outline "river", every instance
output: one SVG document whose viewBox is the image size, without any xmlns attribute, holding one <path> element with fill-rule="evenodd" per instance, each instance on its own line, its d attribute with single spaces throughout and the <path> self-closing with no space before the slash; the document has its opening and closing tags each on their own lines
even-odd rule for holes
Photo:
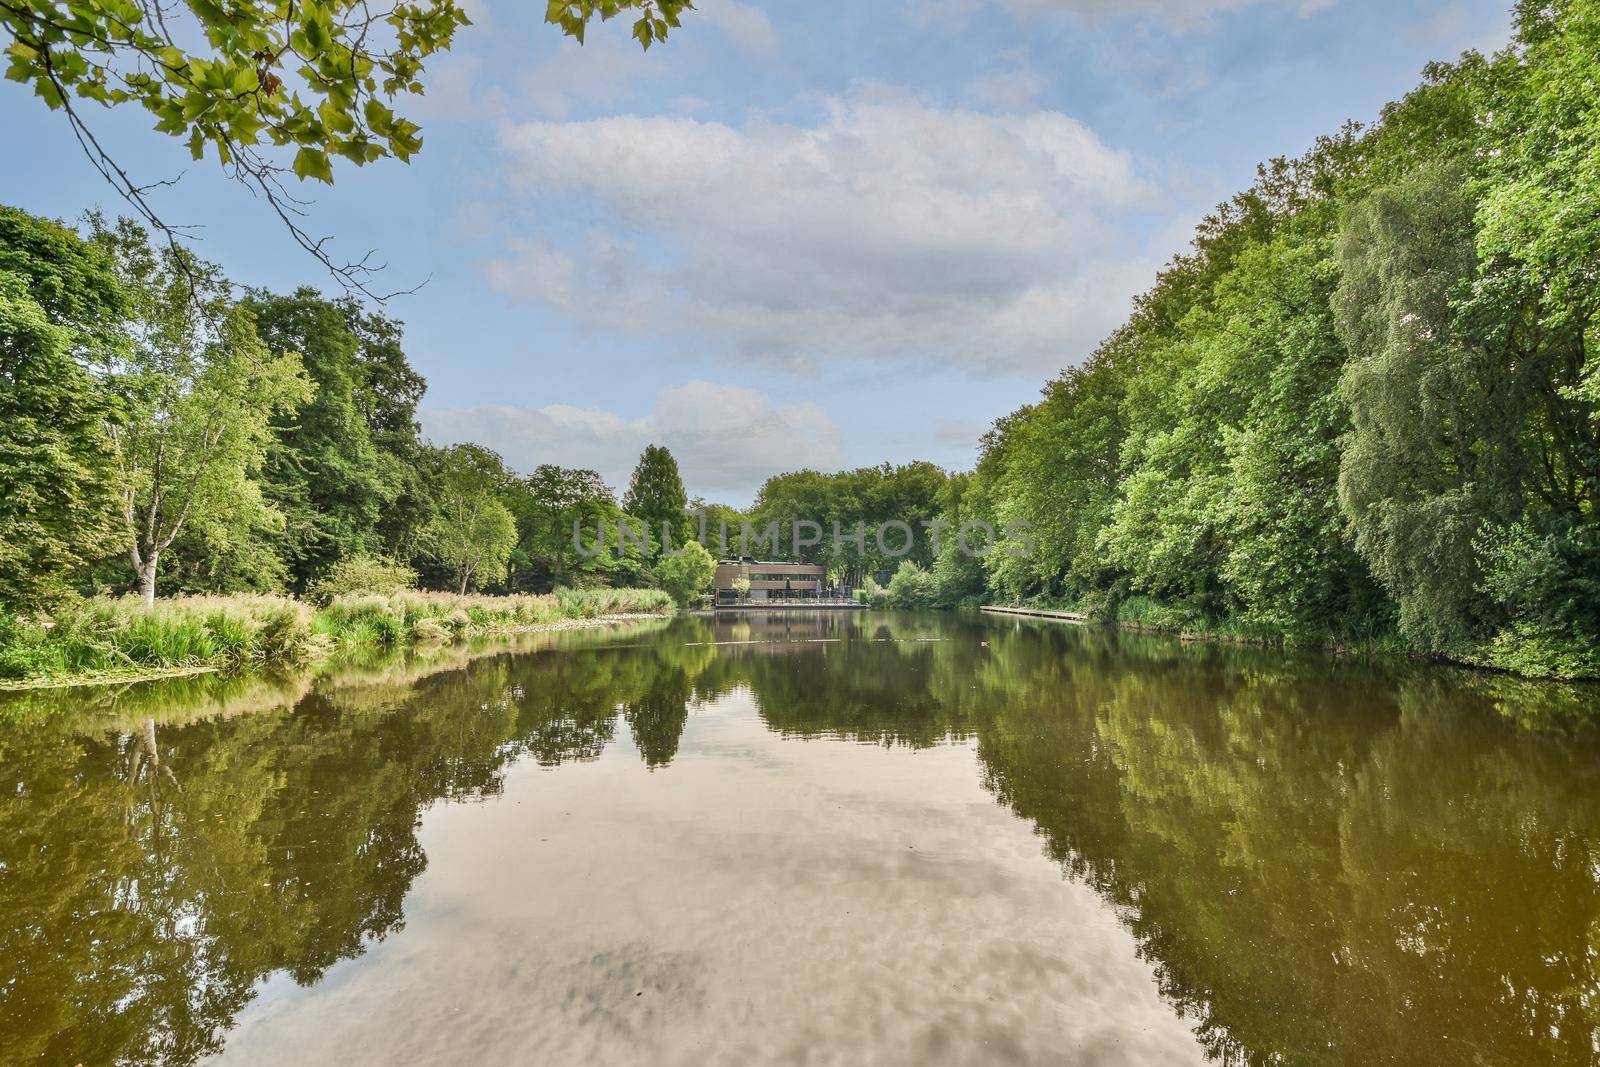
<svg viewBox="0 0 1600 1067">
<path fill-rule="evenodd" d="M 213 678 L 12 698 L 0 710 L 0 1063 L 1077 1064 L 1591 1064 L 1600 1058 L 1600 742 L 1596 689 L 1523 682 L 1454 668 L 1207 645 L 1042 622 L 948 614 L 832 613 L 694 618 L 348 664 L 319 678 Z"/>
</svg>

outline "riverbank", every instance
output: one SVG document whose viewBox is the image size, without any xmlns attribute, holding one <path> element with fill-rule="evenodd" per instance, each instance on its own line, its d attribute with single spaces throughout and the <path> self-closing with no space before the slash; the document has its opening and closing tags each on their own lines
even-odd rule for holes
<svg viewBox="0 0 1600 1067">
<path fill-rule="evenodd" d="M 1358 639 L 1328 635 L 1291 635 L 1263 625 L 1246 626 L 1235 623 L 1209 623 L 1185 611 L 1136 597 L 1114 620 L 1085 611 L 1026 605 L 982 605 L 980 611 L 999 616 L 1025 617 L 1072 623 L 1107 625 L 1129 632 L 1175 636 L 1181 641 L 1306 648 L 1339 654 L 1376 654 L 1447 663 L 1539 681 L 1554 681 L 1590 684 L 1600 680 L 1600 665 L 1590 653 L 1517 634 L 1505 635 L 1486 645 L 1456 652 L 1418 650 L 1394 635 Z"/>
<path fill-rule="evenodd" d="M 1328 635 L 1292 635 L 1265 625 L 1245 625 L 1230 621 L 1222 623 L 1207 622 L 1191 613 L 1139 598 L 1113 618 L 1084 608 L 1068 609 L 1028 604 L 1012 605 L 984 604 L 978 609 L 985 614 L 1042 619 L 1084 625 L 1103 625 L 1134 633 L 1174 636 L 1185 642 L 1212 642 L 1266 647 L 1290 646 L 1334 652 L 1380 652 L 1392 654 L 1409 654 L 1408 650 L 1392 639 L 1337 639 Z"/>
<path fill-rule="evenodd" d="M 262 595 L 172 598 L 148 607 L 135 598 L 85 600 L 46 619 L 0 622 L 0 691 L 127 682 L 251 668 L 309 666 L 338 654 L 409 644 L 441 644 L 481 636 L 579 628 L 668 615 L 674 604 L 663 591 L 644 589 L 561 590 L 548 595 L 472 596 L 420 592 L 345 596 L 319 607 L 286 597 Z"/>
</svg>

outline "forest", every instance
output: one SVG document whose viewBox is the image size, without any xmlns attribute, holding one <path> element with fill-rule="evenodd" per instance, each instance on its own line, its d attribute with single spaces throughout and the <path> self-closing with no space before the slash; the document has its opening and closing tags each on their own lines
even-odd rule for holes
<svg viewBox="0 0 1600 1067">
<path fill-rule="evenodd" d="M 712 561 L 703 549 L 663 560 L 649 534 L 665 512 L 682 522 L 687 501 L 671 454 L 651 448 L 621 503 L 594 471 L 542 466 L 525 475 L 511 471 L 496 452 L 470 444 L 437 447 L 421 438 L 415 413 L 426 384 L 405 357 L 402 323 L 347 296 L 332 300 L 307 287 L 285 295 L 240 289 L 221 270 L 132 222 L 90 213 L 77 228 L 0 206 L 0 668 L 0 680 L 15 684 L 316 660 L 338 649 L 445 640 L 613 614 L 658 613 L 709 584 Z M 574 550 L 572 530 L 576 522 L 628 523 L 638 537 L 587 555 Z"/>
<path fill-rule="evenodd" d="M 1366 128 L 1353 123 L 1318 140 L 1305 155 L 1262 164 L 1255 184 L 1214 210 L 1112 336 L 1045 386 L 1039 400 L 1000 419 L 985 437 L 975 471 L 951 478 L 943 490 L 946 518 L 1031 527 L 1035 552 L 988 551 L 978 565 L 952 548 L 900 580 L 900 602 L 1040 601 L 1165 628 L 1324 644 L 1384 644 L 1538 676 L 1600 677 L 1600 336 L 1595 321 L 1600 234 L 1600 5 L 1589 0 L 1518 4 L 1513 44 L 1491 58 L 1474 53 L 1427 67 L 1421 84 Z M 756 507 L 781 509 L 807 475 L 770 481 Z"/>
<path fill-rule="evenodd" d="M 351 296 L 253 291 L 139 223 L 91 213 L 74 226 L 0 208 L 0 604 L 14 620 L 83 596 L 285 592 L 315 599 L 379 585 L 495 594 L 622 586 L 666 587 L 682 603 L 709 585 L 711 555 L 663 556 L 661 531 L 679 543 L 718 523 L 971 523 L 1030 530 L 1028 552 L 1002 537 L 977 555 L 920 540 L 902 557 L 869 544 L 805 548 L 788 554 L 828 561 L 841 579 L 899 607 L 1028 602 L 1073 607 L 1103 620 L 1266 641 L 1391 647 L 1545 677 L 1600 677 L 1600 337 L 1594 317 L 1600 292 L 1600 1 L 1523 0 L 1506 50 L 1428 66 L 1420 85 L 1366 126 L 1350 122 L 1300 155 L 1263 163 L 1254 184 L 1218 207 L 1136 303 L 1129 319 L 1091 353 L 1061 352 L 1062 374 L 987 432 L 974 470 L 952 474 L 928 463 L 775 474 L 745 511 L 689 497 L 670 452 L 651 445 L 621 500 L 596 472 L 545 465 L 520 473 L 481 445 L 434 446 L 420 437 L 415 413 L 426 384 L 406 360 L 401 322 Z M 625 520 L 644 532 L 594 555 L 581 551 L 572 528 L 613 528 Z"/>
<path fill-rule="evenodd" d="M 139 592 L 147 602 L 172 595 L 286 591 L 305 597 L 385 571 L 402 576 L 401 585 L 454 591 L 547 592 L 557 587 L 656 585 L 664 581 L 645 531 L 670 514 L 680 523 L 687 505 L 676 465 L 664 449 L 648 449 L 629 495 L 620 503 L 596 472 L 547 465 L 519 475 L 488 449 L 469 444 L 438 448 L 421 439 L 415 413 L 426 384 L 406 360 L 401 323 L 349 297 L 330 299 L 307 287 L 284 295 L 237 289 L 217 267 L 163 244 L 134 222 L 89 215 L 80 231 L 12 208 L 0 208 L 0 326 L 6 387 L 0 400 L 0 602 L 13 611 L 38 610 L 74 594 Z M 638 513 L 639 539 L 587 556 L 573 550 L 572 525 L 619 522 L 625 505 Z"/>
</svg>

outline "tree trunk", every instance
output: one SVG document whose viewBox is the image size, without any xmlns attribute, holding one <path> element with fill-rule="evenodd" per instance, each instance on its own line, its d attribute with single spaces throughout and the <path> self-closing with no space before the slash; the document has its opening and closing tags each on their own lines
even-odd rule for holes
<svg viewBox="0 0 1600 1067">
<path fill-rule="evenodd" d="M 159 551 L 152 551 L 142 561 L 139 574 L 141 593 L 147 607 L 154 604 L 156 592 L 156 576 Z"/>
<path fill-rule="evenodd" d="M 462 570 L 459 591 L 459 595 L 464 596 L 467 594 L 471 571 L 469 570 Z"/>
</svg>

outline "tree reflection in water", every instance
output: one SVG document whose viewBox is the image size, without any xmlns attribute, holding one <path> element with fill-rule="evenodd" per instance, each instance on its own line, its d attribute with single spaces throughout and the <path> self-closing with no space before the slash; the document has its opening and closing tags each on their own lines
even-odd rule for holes
<svg viewBox="0 0 1600 1067">
<path fill-rule="evenodd" d="M 747 615 L 679 620 L 667 629 L 431 664 L 385 663 L 324 681 L 230 679 L 147 686 L 109 697 L 60 696 L 0 707 L 0 1045 L 14 1062 L 191 1063 L 222 1048 L 230 1023 L 268 975 L 282 972 L 305 985 L 403 927 L 405 895 L 428 862 L 416 833 L 430 805 L 497 795 L 512 764 L 596 760 L 616 739 L 620 720 L 647 767 L 669 768 L 693 707 L 743 688 L 772 732 L 788 738 L 838 737 L 884 745 L 974 744 L 989 792 L 1038 829 L 1049 857 L 1118 907 L 1169 1000 L 1191 1019 L 1214 1060 L 1244 1063 L 1590 1063 L 1596 1058 L 1600 888 L 1600 745 L 1585 720 L 1594 692 L 1411 666 L 1382 666 L 1038 625 L 941 616 Z"/>
</svg>

